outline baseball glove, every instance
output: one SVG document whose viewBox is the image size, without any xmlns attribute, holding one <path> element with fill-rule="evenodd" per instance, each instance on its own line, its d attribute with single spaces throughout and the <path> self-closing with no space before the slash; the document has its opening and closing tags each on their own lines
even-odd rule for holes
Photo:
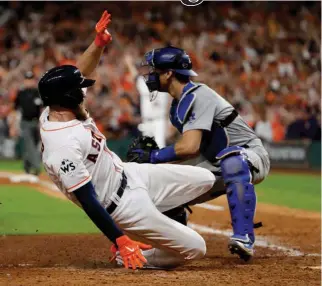
<svg viewBox="0 0 322 286">
<path fill-rule="evenodd" d="M 127 154 L 127 161 L 130 162 L 145 163 L 149 163 L 150 161 L 150 157 L 151 151 L 155 150 L 159 150 L 158 144 L 156 142 L 154 138 L 155 137 L 144 136 L 140 136 L 136 138 L 135 138 L 130 145 Z"/>
</svg>

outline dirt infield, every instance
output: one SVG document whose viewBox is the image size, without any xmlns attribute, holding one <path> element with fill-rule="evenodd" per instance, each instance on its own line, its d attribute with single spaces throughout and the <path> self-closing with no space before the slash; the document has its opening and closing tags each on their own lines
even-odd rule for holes
<svg viewBox="0 0 322 286">
<path fill-rule="evenodd" d="M 228 253 L 226 231 L 230 229 L 229 215 L 225 198 L 219 198 L 210 204 L 224 207 L 224 211 L 213 210 L 209 204 L 202 207 L 194 207 L 190 221 L 202 231 L 207 243 L 208 251 L 205 259 L 191 263 L 172 271 L 153 271 L 143 270 L 135 272 L 113 267 L 108 261 L 109 255 L 109 242 L 101 235 L 46 235 L 24 236 L 0 236 L 0 285 L 195 285 L 245 285 L 249 286 L 258 285 L 320 285 L 321 271 L 321 246 L 320 242 L 321 222 L 319 213 L 292 210 L 287 208 L 263 204 L 259 204 L 256 217 L 257 221 L 261 220 L 265 226 L 257 231 L 259 244 L 256 248 L 256 257 L 249 263 L 245 263 Z M 8 181 L 1 179 L 0 183 L 8 183 Z"/>
</svg>

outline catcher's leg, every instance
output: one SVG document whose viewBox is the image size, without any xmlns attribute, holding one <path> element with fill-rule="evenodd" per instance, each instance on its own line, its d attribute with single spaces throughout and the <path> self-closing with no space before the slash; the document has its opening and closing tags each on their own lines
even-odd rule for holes
<svg viewBox="0 0 322 286">
<path fill-rule="evenodd" d="M 256 206 L 256 195 L 254 186 L 251 182 L 252 178 L 249 162 L 243 148 L 237 147 L 229 147 L 220 152 L 217 157 L 221 160 L 221 167 L 222 173 L 227 189 L 227 198 L 230 210 L 231 218 L 232 218 L 233 234 L 229 243 L 229 248 L 232 253 L 236 253 L 243 259 L 247 261 L 253 256 L 254 230 L 253 222 Z M 249 236 L 251 235 L 252 239 Z"/>
<path fill-rule="evenodd" d="M 247 157 L 247 161 L 249 161 L 253 170 L 252 173 L 252 182 L 254 185 L 258 184 L 263 181 L 268 174 L 270 169 L 270 163 L 268 154 L 265 149 L 261 146 L 253 146 L 248 149 L 244 150 Z M 249 236 L 252 241 L 255 242 L 255 237 L 254 230 L 248 233 Z M 255 214 L 255 209 L 254 211 L 254 216 Z"/>
<path fill-rule="evenodd" d="M 120 200 L 116 209 L 111 215 L 115 221 L 129 236 L 152 245 L 154 249 L 143 252 L 148 262 L 148 267 L 152 267 L 172 268 L 180 265 L 189 260 L 202 258 L 206 252 L 206 247 L 204 239 L 195 231 L 167 217 L 158 211 L 152 202 L 146 189 L 132 186 L 129 180 L 129 184 Z"/>
</svg>

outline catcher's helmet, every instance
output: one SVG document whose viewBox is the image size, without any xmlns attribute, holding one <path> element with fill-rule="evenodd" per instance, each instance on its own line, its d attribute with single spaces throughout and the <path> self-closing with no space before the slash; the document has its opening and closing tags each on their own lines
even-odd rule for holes
<svg viewBox="0 0 322 286">
<path fill-rule="evenodd" d="M 84 78 L 78 68 L 74 66 L 70 65 L 63 65 L 51 69 L 44 74 L 41 78 L 38 84 L 38 89 L 45 106 L 56 105 L 68 108 L 74 108 L 82 102 L 84 98 L 84 94 L 81 88 L 92 86 L 95 82 L 95 80 L 89 79 Z"/>
<path fill-rule="evenodd" d="M 161 48 L 152 50 L 145 54 L 145 63 L 142 64 L 148 66 L 162 70 L 171 70 L 179 74 L 189 76 L 197 76 L 197 73 L 192 70 L 192 63 L 190 57 L 184 50 L 171 46 Z"/>
</svg>

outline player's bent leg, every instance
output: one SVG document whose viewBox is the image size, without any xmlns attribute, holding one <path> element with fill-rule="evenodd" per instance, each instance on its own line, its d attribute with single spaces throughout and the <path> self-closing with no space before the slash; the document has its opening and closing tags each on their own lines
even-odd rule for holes
<svg viewBox="0 0 322 286">
<path fill-rule="evenodd" d="M 216 180 L 214 185 L 213 186 L 209 191 L 197 198 L 189 202 L 188 205 L 191 206 L 198 204 L 201 204 L 210 201 L 219 197 L 223 195 L 226 195 L 226 187 L 222 178 L 223 177 L 220 177 L 216 176 Z"/>
<path fill-rule="evenodd" d="M 150 244 L 154 246 L 156 250 L 144 253 L 150 266 L 154 267 L 171 268 L 176 267 L 192 259 L 198 259 L 203 257 L 206 252 L 206 247 L 204 239 L 195 231 L 182 224 L 170 219 L 158 211 L 152 202 L 147 191 L 142 188 L 131 189 L 127 188 L 122 197 L 115 211 L 111 214 L 116 223 L 129 235 L 142 241 Z"/>
<path fill-rule="evenodd" d="M 247 260 L 251 258 L 254 253 L 253 248 L 254 238 L 255 240 L 253 222 L 256 206 L 256 195 L 253 183 L 251 183 L 252 177 L 248 160 L 243 148 L 234 146 L 227 148 L 219 153 L 217 156 L 221 161 L 221 167 L 223 178 L 227 188 L 227 197 L 232 221 L 233 235 L 230 240 L 229 247 L 232 253 L 237 253 L 242 259 Z M 251 235 L 252 239 L 248 236 Z"/>
<path fill-rule="evenodd" d="M 157 209 L 163 212 L 167 211 L 187 203 L 204 194 L 210 190 L 215 182 L 216 178 L 210 171 L 200 167 L 176 165 L 177 164 L 160 164 L 156 165 L 146 164 L 140 164 L 139 169 L 145 176 L 145 183 L 151 198 Z"/>
</svg>

